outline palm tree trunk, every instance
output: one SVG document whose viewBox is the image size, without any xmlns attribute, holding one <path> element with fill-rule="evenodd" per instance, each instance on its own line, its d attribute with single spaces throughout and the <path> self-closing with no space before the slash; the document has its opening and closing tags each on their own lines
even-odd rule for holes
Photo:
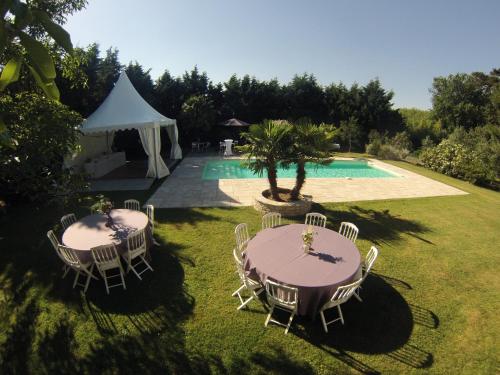
<svg viewBox="0 0 500 375">
<path fill-rule="evenodd" d="M 305 160 L 299 160 L 297 163 L 296 176 L 296 180 L 295 185 L 291 192 L 291 199 L 293 200 L 297 200 L 299 196 L 301 190 L 304 184 L 306 175 L 305 164 Z"/>
<path fill-rule="evenodd" d="M 271 196 L 273 200 L 278 201 L 280 201 L 277 184 L 277 170 L 275 165 L 268 168 L 268 179 L 270 187 Z"/>
</svg>

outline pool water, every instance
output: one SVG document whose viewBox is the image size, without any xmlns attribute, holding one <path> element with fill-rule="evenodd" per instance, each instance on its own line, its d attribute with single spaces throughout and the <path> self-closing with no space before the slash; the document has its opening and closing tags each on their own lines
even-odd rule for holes
<svg viewBox="0 0 500 375">
<path fill-rule="evenodd" d="M 321 165 L 310 163 L 306 163 L 307 178 L 391 178 L 396 176 L 386 171 L 374 167 L 364 160 L 336 160 L 328 165 Z M 204 180 L 235 179 L 264 178 L 268 175 L 258 176 L 244 166 L 244 162 L 241 160 L 220 160 L 207 162 L 204 168 L 202 177 Z M 296 174 L 296 168 L 294 164 L 288 169 L 278 168 L 278 178 L 295 178 Z"/>
</svg>

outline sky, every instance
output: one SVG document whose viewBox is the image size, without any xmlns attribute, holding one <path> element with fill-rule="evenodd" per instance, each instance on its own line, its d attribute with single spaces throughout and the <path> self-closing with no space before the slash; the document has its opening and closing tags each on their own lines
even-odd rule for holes
<svg viewBox="0 0 500 375">
<path fill-rule="evenodd" d="M 324 0 L 197 0 L 142 0 L 90 0 L 85 9 L 69 17 L 64 29 L 70 33 L 74 45 L 81 47 L 97 42 L 103 52 L 110 47 L 118 48 L 121 64 L 137 60 L 145 69 L 151 69 L 151 76 L 155 80 L 166 70 L 175 75 L 180 75 L 197 65 L 201 71 L 205 71 L 213 82 L 225 82 L 233 73 L 241 76 L 248 74 L 262 80 L 276 78 L 282 83 L 288 83 L 295 74 L 312 73 L 322 85 L 341 82 L 349 86 L 356 82 L 362 85 L 377 77 L 385 88 L 394 92 L 394 107 L 431 108 L 431 96 L 429 92 L 434 77 L 462 72 L 489 71 L 500 66 L 500 0 L 451 1 L 437 0 Z"/>
</svg>

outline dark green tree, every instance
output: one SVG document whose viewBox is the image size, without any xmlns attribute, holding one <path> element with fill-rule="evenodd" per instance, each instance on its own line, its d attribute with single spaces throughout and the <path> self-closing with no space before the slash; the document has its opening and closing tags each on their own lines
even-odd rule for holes
<svg viewBox="0 0 500 375">
<path fill-rule="evenodd" d="M 295 75 L 291 82 L 284 87 L 284 97 L 286 104 L 287 117 L 293 120 L 296 120 L 302 118 L 308 118 L 317 123 L 324 121 L 327 112 L 324 97 L 323 89 L 318 83 L 313 74 L 304 74 L 302 75 Z"/>
<path fill-rule="evenodd" d="M 486 108 L 489 102 L 489 93 L 484 88 L 479 79 L 473 75 L 459 73 L 461 74 L 453 74 L 446 77 L 435 77 L 433 83 L 433 87 L 431 88 L 434 119 L 441 121 L 444 129 L 449 133 L 459 126 L 468 129 L 478 126 L 484 125 L 486 121 Z"/>
<path fill-rule="evenodd" d="M 215 124 L 216 113 L 211 102 L 207 96 L 196 95 L 191 97 L 183 104 L 178 123 L 181 136 L 184 144 L 196 140 L 206 139 L 210 133 L 212 128 Z"/>
<path fill-rule="evenodd" d="M 181 111 L 184 100 L 185 92 L 184 86 L 182 80 L 178 77 L 173 77 L 167 69 L 155 83 L 154 87 L 155 107 L 163 114 L 171 118 L 177 118 Z"/>
<path fill-rule="evenodd" d="M 134 63 L 130 62 L 128 66 L 125 69 L 126 73 L 130 80 L 133 85 L 138 92 L 148 103 L 152 104 L 154 99 L 154 85 L 150 73 L 151 69 L 145 70 L 136 60 Z"/>
<path fill-rule="evenodd" d="M 340 122 L 339 131 L 339 135 L 342 141 L 347 143 L 348 147 L 348 152 L 351 152 L 352 145 L 359 145 L 361 138 L 362 134 L 362 130 L 359 124 L 357 119 L 352 116 L 349 120 Z"/>
</svg>

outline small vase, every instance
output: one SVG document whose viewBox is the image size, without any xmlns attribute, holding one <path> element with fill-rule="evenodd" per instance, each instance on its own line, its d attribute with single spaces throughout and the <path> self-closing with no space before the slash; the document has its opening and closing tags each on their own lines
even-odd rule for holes
<svg viewBox="0 0 500 375">
<path fill-rule="evenodd" d="M 302 246 L 302 248 L 305 253 L 309 253 L 310 251 L 310 246 L 309 244 L 305 244 L 305 242 Z"/>
</svg>

